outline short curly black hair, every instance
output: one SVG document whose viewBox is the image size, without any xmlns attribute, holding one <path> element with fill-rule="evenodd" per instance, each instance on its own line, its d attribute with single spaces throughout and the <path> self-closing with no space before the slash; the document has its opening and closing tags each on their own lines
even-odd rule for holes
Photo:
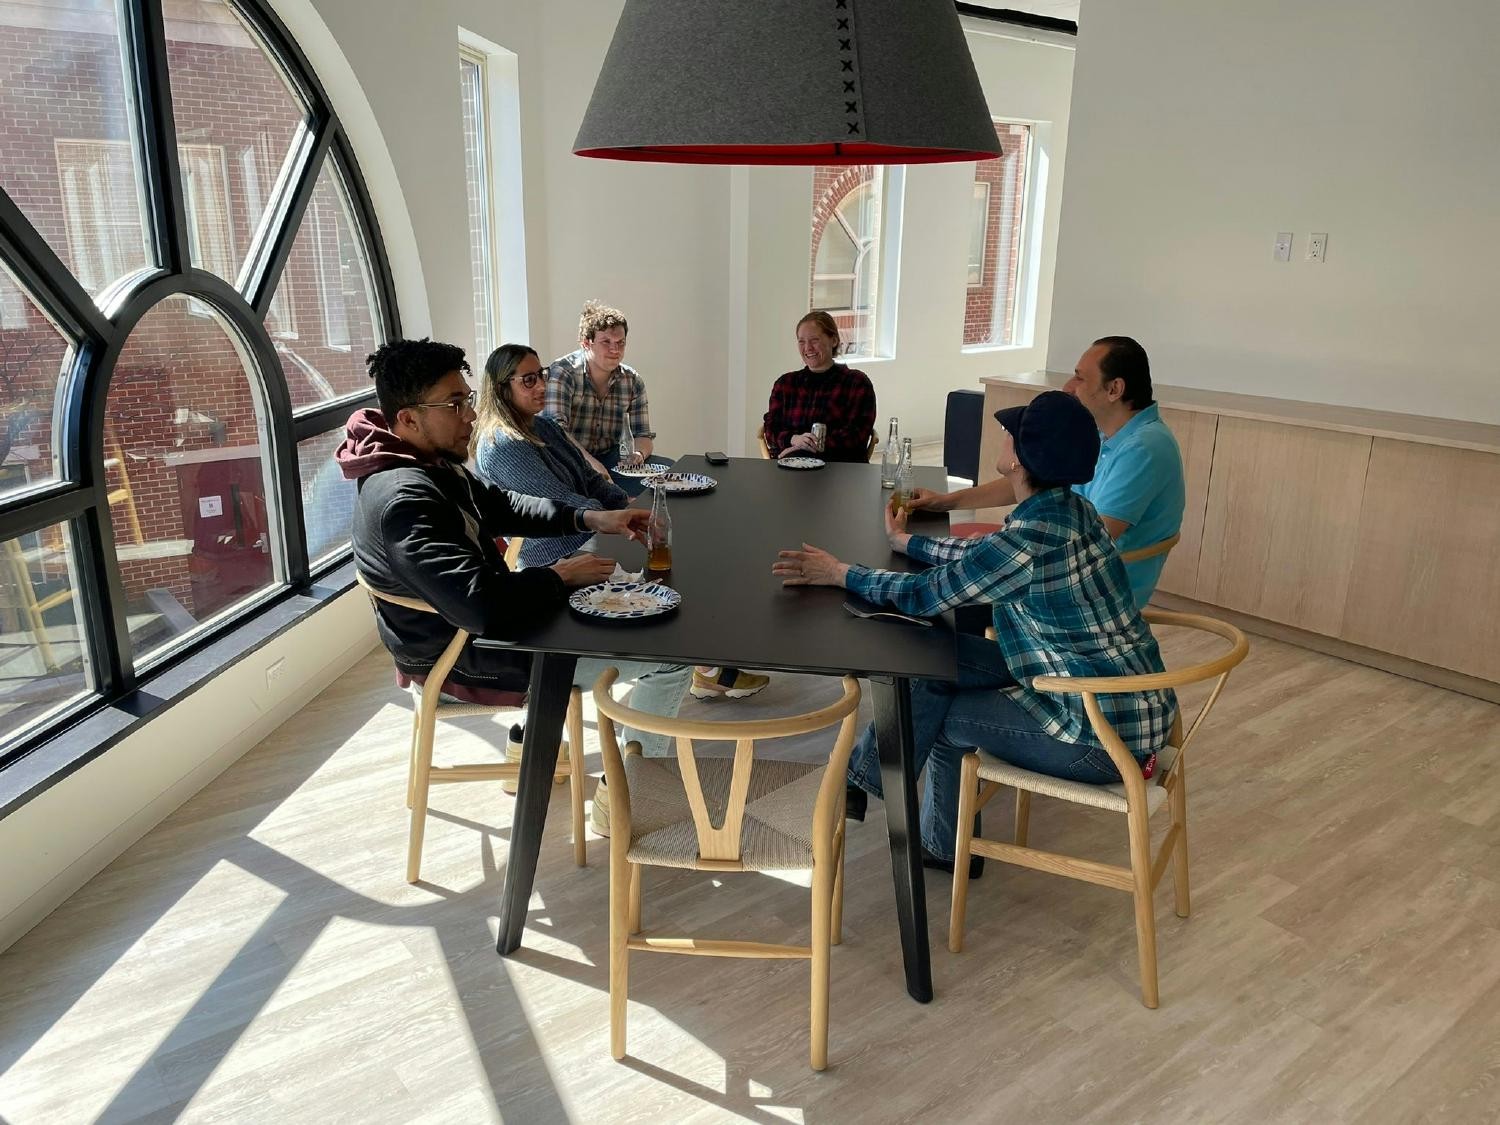
<svg viewBox="0 0 1500 1125">
<path fill-rule="evenodd" d="M 387 342 L 366 357 L 367 369 L 374 382 L 380 406 L 388 424 L 393 424 L 399 410 L 422 401 L 431 387 L 452 371 L 470 372 L 463 348 L 456 345 L 434 341 L 424 337 L 419 340 L 400 339 Z"/>
</svg>

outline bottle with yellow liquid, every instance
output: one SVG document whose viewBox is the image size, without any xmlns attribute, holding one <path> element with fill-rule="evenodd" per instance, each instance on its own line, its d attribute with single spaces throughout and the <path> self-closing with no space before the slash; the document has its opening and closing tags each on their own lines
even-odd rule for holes
<svg viewBox="0 0 1500 1125">
<path fill-rule="evenodd" d="M 672 525 L 664 485 L 658 484 L 653 486 L 653 499 L 647 531 L 647 546 L 648 552 L 647 569 L 653 572 L 666 572 L 672 569 Z"/>
<path fill-rule="evenodd" d="M 914 490 L 914 475 L 912 445 L 911 438 L 902 438 L 902 449 L 898 468 L 895 475 L 894 489 L 891 501 L 891 511 L 898 516 L 909 509 Z"/>
</svg>

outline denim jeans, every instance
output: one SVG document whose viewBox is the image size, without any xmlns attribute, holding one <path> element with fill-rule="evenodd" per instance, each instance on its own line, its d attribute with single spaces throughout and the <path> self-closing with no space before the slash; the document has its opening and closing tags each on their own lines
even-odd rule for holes
<svg viewBox="0 0 1500 1125">
<path fill-rule="evenodd" d="M 914 774 L 927 770 L 921 809 L 921 837 L 926 850 L 943 859 L 953 858 L 956 839 L 961 758 L 975 747 L 1019 767 L 1057 777 L 1091 783 L 1119 782 L 1120 777 L 1108 755 L 1101 749 L 1057 739 L 1043 732 L 1037 720 L 999 689 L 1015 685 L 997 644 L 982 637 L 958 635 L 958 669 L 956 682 L 916 680 L 911 683 Z M 869 725 L 858 740 L 849 765 L 848 780 L 876 798 L 883 795 L 874 724 Z"/>
<path fill-rule="evenodd" d="M 577 663 L 573 684 L 586 692 L 591 692 L 599 675 L 608 667 L 618 668 L 620 682 L 632 681 L 634 685 L 627 702 L 633 709 L 668 718 L 676 717 L 688 686 L 692 669 L 687 666 L 601 658 L 580 658 Z M 621 746 L 630 741 L 640 741 L 645 757 L 667 756 L 675 752 L 667 736 L 642 732 L 626 726 L 619 740 Z M 609 721 L 601 716 L 600 723 Z"/>
</svg>

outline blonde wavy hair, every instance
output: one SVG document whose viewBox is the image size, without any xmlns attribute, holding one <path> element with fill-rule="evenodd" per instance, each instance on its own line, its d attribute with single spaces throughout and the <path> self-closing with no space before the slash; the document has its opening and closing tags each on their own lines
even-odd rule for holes
<svg viewBox="0 0 1500 1125">
<path fill-rule="evenodd" d="M 515 408 L 506 389 L 520 364 L 527 356 L 539 358 L 538 353 L 527 345 L 504 344 L 494 350 L 486 360 L 483 379 L 479 390 L 476 421 L 471 440 L 471 453 L 477 454 L 482 442 L 498 432 L 540 446 L 544 444 L 534 431 L 530 419 L 522 416 Z"/>
</svg>

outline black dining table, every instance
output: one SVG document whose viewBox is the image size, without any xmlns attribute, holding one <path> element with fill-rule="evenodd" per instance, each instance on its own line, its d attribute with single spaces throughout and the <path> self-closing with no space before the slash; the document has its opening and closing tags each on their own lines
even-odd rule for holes
<svg viewBox="0 0 1500 1125">
<path fill-rule="evenodd" d="M 499 921 L 498 952 L 506 955 L 519 947 L 527 915 L 576 660 L 581 656 L 842 676 L 850 673 L 868 681 L 874 710 L 900 935 L 908 993 L 920 1002 L 931 1001 L 932 987 L 911 724 L 911 678 L 955 679 L 957 642 L 950 614 L 929 626 L 854 617 L 843 608 L 848 592 L 832 587 L 785 588 L 770 572 L 777 550 L 809 542 L 845 561 L 905 572 L 922 566 L 889 550 L 881 508 L 891 495 L 880 486 L 878 465 L 834 463 L 812 470 L 787 469 L 770 460 L 741 458 L 710 466 L 701 455 L 677 459 L 674 471 L 706 474 L 718 480 L 717 488 L 705 494 L 669 496 L 673 528 L 673 570 L 659 578 L 682 594 L 680 608 L 661 617 L 625 622 L 592 621 L 564 608 L 509 643 L 476 638 L 474 644 L 530 651 L 534 656 L 523 751 Z M 609 540 L 607 549 L 630 571 L 644 565 L 644 550 L 635 544 Z M 910 528 L 917 533 L 947 534 L 947 515 L 916 513 Z M 919 468 L 914 483 L 939 490 L 947 486 L 942 469 Z"/>
</svg>

